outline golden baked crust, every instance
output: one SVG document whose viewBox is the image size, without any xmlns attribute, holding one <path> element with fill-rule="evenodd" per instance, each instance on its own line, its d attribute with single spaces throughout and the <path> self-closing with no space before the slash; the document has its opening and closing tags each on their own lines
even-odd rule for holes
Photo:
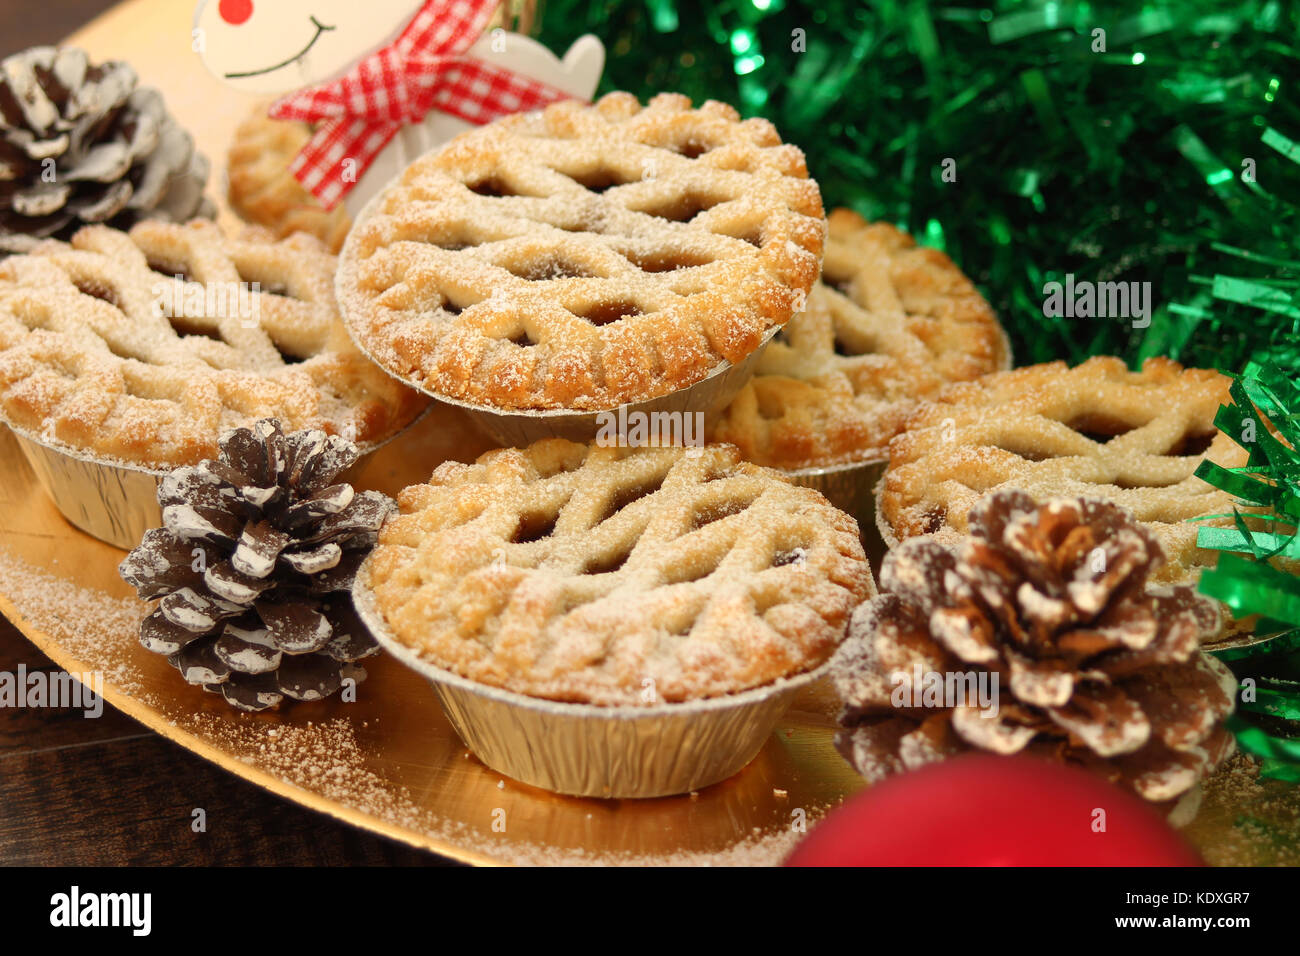
<svg viewBox="0 0 1300 956">
<path fill-rule="evenodd" d="M 398 639 L 435 665 L 481 682 L 537 697 L 607 705 L 636 705 L 710 697 L 754 687 L 813 668 L 825 660 L 842 638 L 852 609 L 875 592 L 854 519 L 834 509 L 815 491 L 791 485 L 772 471 L 741 461 L 732 446 L 607 448 L 551 439 L 526 448 L 489 451 L 474 464 L 444 463 L 427 484 L 406 488 L 399 497 L 400 514 L 386 525 L 358 580 L 373 591 L 377 608 Z"/>
<path fill-rule="evenodd" d="M 810 294 L 806 310 L 791 319 L 759 358 L 756 375 L 733 400 L 714 429 L 713 438 L 737 445 L 749 461 L 789 470 L 855 462 L 884 461 L 890 442 L 919 402 L 944 386 L 1010 367 L 1007 339 L 991 307 L 949 258 L 938 250 L 917 246 L 910 236 L 887 223 L 869 223 L 848 209 L 836 209 L 830 216 L 822 278 Z"/>
<path fill-rule="evenodd" d="M 336 260 L 313 238 L 303 235 L 275 243 L 228 239 L 214 224 L 197 221 L 185 226 L 144 221 L 127 233 L 96 225 L 80 230 L 68 244 L 50 241 L 0 263 L 0 411 L 6 422 L 40 439 L 99 457 L 151 467 L 172 467 L 215 456 L 220 433 L 265 417 L 279 418 L 286 430 L 317 428 L 366 444 L 384 440 L 414 419 L 427 400 L 383 374 L 357 351 L 339 321 L 331 289 Z"/>
<path fill-rule="evenodd" d="M 606 408 L 667 393 L 696 383 L 725 360 L 735 362 L 752 353 L 772 326 L 784 323 L 799 306 L 818 274 L 824 231 L 820 196 L 798 148 L 782 144 L 772 124 L 758 118 L 741 122 L 732 107 L 711 101 L 696 109 L 681 95 L 661 94 L 643 108 L 631 94 L 614 92 L 590 107 L 570 100 L 532 114 L 518 114 L 466 133 L 419 160 L 377 198 L 346 242 L 340 265 L 339 294 L 349 329 L 363 349 L 397 377 L 448 398 L 502 408 Z"/>
<path fill-rule="evenodd" d="M 1039 500 L 1050 497 L 1088 495 L 1123 505 L 1156 534 L 1168 561 L 1152 578 L 1157 584 L 1195 581 L 1203 568 L 1214 565 L 1216 553 L 1196 547 L 1197 527 L 1189 518 L 1232 512 L 1233 498 L 1193 476 L 1199 463 L 1207 458 L 1230 468 L 1246 464 L 1246 453 L 1213 425 L 1219 405 L 1230 401 L 1227 378 L 1212 370 L 1188 369 L 1166 358 L 1149 359 L 1137 374 L 1115 357 L 1095 357 L 1072 369 L 1059 361 L 991 375 L 975 382 L 951 386 L 917 412 L 890 446 L 890 462 L 879 492 L 879 525 L 888 543 L 931 532 L 944 541 L 966 533 L 969 508 L 984 494 L 1005 488 L 1019 488 Z M 1206 523 L 1231 525 L 1231 518 Z"/>
<path fill-rule="evenodd" d="M 343 206 L 327 212 L 288 170 L 289 165 L 311 136 L 310 125 L 301 122 L 272 120 L 267 114 L 267 103 L 256 107 L 236 130 L 227 158 L 228 198 L 232 210 L 245 221 L 268 228 L 277 238 L 286 238 L 296 232 L 305 232 L 321 240 L 331 252 L 338 253 L 351 227 L 351 222 Z"/>
</svg>

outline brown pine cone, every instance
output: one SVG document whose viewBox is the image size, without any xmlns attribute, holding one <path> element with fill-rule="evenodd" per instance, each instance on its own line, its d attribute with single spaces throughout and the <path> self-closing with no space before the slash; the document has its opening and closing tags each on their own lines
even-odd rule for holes
<svg viewBox="0 0 1300 956">
<path fill-rule="evenodd" d="M 909 539 L 886 556 L 881 572 L 882 595 L 859 607 L 832 664 L 833 679 L 844 703 L 835 744 L 848 761 L 871 781 L 967 751 L 1029 752 L 1084 765 L 1156 802 L 1172 801 L 1185 793 L 1232 752 L 1235 742 L 1222 723 L 1235 706 L 1236 681 L 1225 666 L 1202 652 L 1199 644 L 1221 628 L 1219 605 L 1188 586 L 1147 590 L 1145 581 L 1164 559 L 1155 537 L 1120 506 L 1090 498 L 1057 498 L 1038 505 L 1024 492 L 1004 491 L 984 498 L 970 511 L 970 535 L 953 551 L 928 538 Z"/>
<path fill-rule="evenodd" d="M 143 598 L 160 602 L 141 624 L 140 641 L 148 650 L 166 655 L 188 681 L 222 694 L 231 705 L 244 710 L 261 710 L 279 703 L 283 697 L 314 701 L 338 691 L 345 679 L 364 680 L 365 670 L 354 663 L 379 649 L 353 609 L 349 591 L 357 568 L 375 542 L 379 527 L 396 508 L 392 500 L 376 491 L 358 492 L 338 479 L 358 458 L 355 444 L 313 429 L 284 435 L 276 420 L 261 420 L 251 428 L 234 429 L 219 440 L 220 458 L 176 469 L 159 484 L 164 527 L 147 531 L 141 544 L 129 553 L 118 570 Z"/>
<path fill-rule="evenodd" d="M 137 86 L 137 76 L 130 66 L 116 61 L 93 66 L 83 51 L 73 48 L 35 47 L 8 57 L 0 65 L 0 252 L 15 251 L 7 236 L 67 237 L 86 223 L 106 223 L 123 229 L 146 217 L 177 222 L 215 214 L 214 206 L 203 197 L 210 164 L 194 147 L 193 140 L 168 113 L 158 90 Z"/>
</svg>

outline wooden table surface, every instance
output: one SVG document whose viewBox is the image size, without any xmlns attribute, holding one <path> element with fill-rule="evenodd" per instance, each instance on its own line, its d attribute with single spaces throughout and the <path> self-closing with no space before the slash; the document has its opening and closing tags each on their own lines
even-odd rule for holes
<svg viewBox="0 0 1300 956">
<path fill-rule="evenodd" d="M 449 860 L 367 833 L 277 798 L 209 764 L 106 706 L 101 717 L 87 720 L 78 710 L 0 708 L 0 865 L 452 865 Z M 0 3 L 0 57 L 40 43 L 55 43 L 113 4 L 104 0 L 44 0 L 40 3 Z M 56 668 L 8 622 L 0 617 L 0 672 Z M 206 811 L 206 833 L 192 830 L 194 809 Z"/>
</svg>

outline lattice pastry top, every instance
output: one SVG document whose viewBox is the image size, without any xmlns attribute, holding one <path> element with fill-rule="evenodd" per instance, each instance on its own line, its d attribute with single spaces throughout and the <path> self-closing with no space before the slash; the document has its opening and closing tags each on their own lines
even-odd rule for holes
<svg viewBox="0 0 1300 956">
<path fill-rule="evenodd" d="M 875 592 L 854 519 L 832 507 L 814 490 L 792 486 L 773 472 L 741 461 L 732 446 L 615 448 L 590 447 L 553 438 L 528 447 L 488 452 L 474 464 L 444 463 L 427 484 L 407 488 L 399 497 L 400 516 L 388 522 L 360 577 L 396 638 L 436 665 L 478 681 L 538 697 L 614 706 L 674 702 L 740 691 L 808 670 L 826 660 L 842 638 L 852 609 Z"/>
<path fill-rule="evenodd" d="M 769 466 L 790 469 L 886 459 L 888 446 L 918 402 L 946 385 L 1010 367 L 1008 339 L 989 305 L 949 258 L 937 250 L 917 246 L 910 236 L 886 223 L 869 224 L 850 210 L 838 209 L 831 213 L 822 278 L 809 296 L 806 311 L 792 318 L 760 357 L 756 376 L 735 398 L 715 428 L 713 438 L 736 444 L 747 459 Z"/>
<path fill-rule="evenodd" d="M 83 228 L 68 244 L 50 241 L 0 263 L 0 411 L 7 422 L 40 438 L 100 457 L 154 467 L 171 467 L 215 456 L 220 433 L 265 417 L 278 418 L 287 430 L 318 428 L 366 444 L 386 439 L 414 418 L 426 401 L 376 369 L 351 343 L 338 318 L 331 286 L 336 261 L 315 239 L 302 235 L 276 243 L 226 238 L 214 224 L 197 222 L 184 226 L 145 221 L 126 233 L 100 226 Z"/>
<path fill-rule="evenodd" d="M 305 232 L 320 239 L 330 251 L 338 252 L 351 226 L 351 222 L 342 204 L 328 213 L 288 170 L 289 165 L 311 136 L 310 125 L 301 122 L 273 120 L 267 114 L 268 103 L 260 103 L 237 129 L 227 156 L 228 199 L 235 213 L 248 222 L 265 227 L 282 239 L 296 232 Z"/>
<path fill-rule="evenodd" d="M 949 387 L 915 414 L 890 446 L 890 464 L 879 490 L 879 526 L 889 544 L 920 534 L 935 534 L 941 540 L 954 541 L 967 532 L 967 514 L 981 495 L 1006 488 L 1018 488 L 1037 498 L 1086 495 L 1122 504 L 1155 533 L 1168 561 L 1151 579 L 1157 583 L 1185 583 L 1213 564 L 1217 553 L 1196 547 L 1197 524 L 1188 521 L 1203 515 L 1231 513 L 1234 499 L 1193 476 L 1198 464 L 1207 457 L 1228 468 L 1245 464 L 1245 452 L 1213 425 L 1218 406 L 1229 401 L 1228 379 L 1213 370 L 1187 369 L 1168 359 L 1148 359 L 1140 373 L 1130 372 L 1118 358 L 1096 357 L 1070 370 L 1062 361 L 1032 366 Z M 1231 525 L 1231 517 L 1207 523 Z"/>
<path fill-rule="evenodd" d="M 338 291 L 350 331 L 367 352 L 397 377 L 449 398 L 495 407 L 600 409 L 660 395 L 694 384 L 726 360 L 736 362 L 754 351 L 770 327 L 783 323 L 799 308 L 818 274 L 824 229 L 820 196 L 798 148 L 782 144 L 772 124 L 758 118 L 741 122 L 732 107 L 711 101 L 696 109 L 681 95 L 660 94 L 643 109 L 631 94 L 614 92 L 590 107 L 571 101 L 471 130 L 415 163 L 376 199 L 344 245 Z"/>
</svg>

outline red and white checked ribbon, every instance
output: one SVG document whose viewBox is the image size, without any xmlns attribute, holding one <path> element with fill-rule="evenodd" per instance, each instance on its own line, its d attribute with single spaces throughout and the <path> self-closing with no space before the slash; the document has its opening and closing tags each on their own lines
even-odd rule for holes
<svg viewBox="0 0 1300 956">
<path fill-rule="evenodd" d="M 421 122 L 432 108 L 482 125 L 509 113 L 531 110 L 571 97 L 562 90 L 462 54 L 480 37 L 499 0 L 428 0 L 394 43 L 362 59 L 342 77 L 319 86 L 302 89 L 277 100 L 269 110 L 270 117 L 321 123 L 290 166 L 290 172 L 330 210 L 337 205 L 404 125 Z M 351 176 L 344 177 L 349 159 L 354 162 Z"/>
</svg>

